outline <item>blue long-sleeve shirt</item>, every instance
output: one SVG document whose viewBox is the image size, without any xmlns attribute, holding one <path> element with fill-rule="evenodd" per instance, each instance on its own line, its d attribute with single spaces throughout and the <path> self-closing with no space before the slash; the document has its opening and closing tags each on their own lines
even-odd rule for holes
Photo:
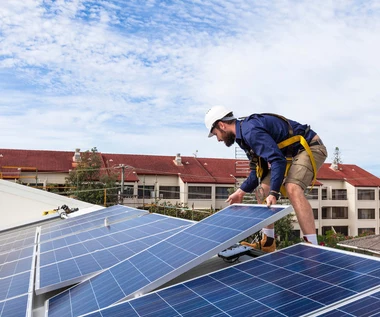
<svg viewBox="0 0 380 317">
<path fill-rule="evenodd" d="M 246 146 L 253 150 L 254 153 L 261 157 L 271 165 L 271 170 L 270 189 L 279 192 L 283 181 L 286 168 L 286 160 L 287 148 L 279 149 L 277 144 L 289 138 L 289 127 L 287 122 L 280 118 L 272 115 L 264 114 L 254 114 L 244 119 L 236 121 L 236 142 L 244 149 L 241 145 L 243 140 Z M 317 133 L 310 129 L 308 125 L 287 119 L 293 130 L 293 135 L 302 135 L 306 140 L 308 144 Z M 245 192 L 252 192 L 258 185 L 258 179 L 256 174 L 256 170 L 252 170 L 250 174 L 240 187 Z M 293 145 L 293 151 L 292 155 L 295 156 L 302 147 L 298 142 Z"/>
</svg>

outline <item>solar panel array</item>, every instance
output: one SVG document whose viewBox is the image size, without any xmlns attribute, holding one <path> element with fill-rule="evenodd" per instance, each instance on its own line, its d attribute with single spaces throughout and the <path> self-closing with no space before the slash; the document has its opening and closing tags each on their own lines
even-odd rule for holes
<svg viewBox="0 0 380 317">
<path fill-rule="evenodd" d="M 21 227 L 14 230 L 7 230 L 0 233 L 0 316 L 31 316 L 32 313 L 31 309 L 32 305 L 35 255 L 36 249 L 36 229 L 37 225 L 33 225 L 27 228 Z"/>
<path fill-rule="evenodd" d="M 318 316 L 378 316 L 380 312 L 380 261 L 376 258 L 357 255 L 343 251 L 313 246 L 305 244 L 299 244 L 204 276 L 104 309 L 85 315 L 89 317 L 128 316 L 219 316 Z M 374 294 L 368 295 L 371 290 Z"/>
<path fill-rule="evenodd" d="M 12 231 L 7 231 L 0 234 L 0 254 L 4 252 L 8 252 L 11 250 L 18 250 L 25 247 L 30 246 L 35 244 L 36 226 L 32 226 L 34 227 L 22 229 L 22 228 Z"/>
<path fill-rule="evenodd" d="M 281 218 L 293 210 L 288 206 L 275 206 L 271 208 L 261 205 L 232 205 L 215 214 L 141 252 L 80 284 L 51 298 L 47 303 L 49 316 L 76 316 L 111 305 L 125 298 L 146 293 L 154 289 L 202 262 L 235 243 L 258 231 L 263 227 Z"/>
<path fill-rule="evenodd" d="M 43 240 L 52 239 L 83 230 L 99 226 L 104 219 L 105 215 L 112 221 L 118 221 L 121 219 L 128 219 L 143 214 L 147 214 L 147 212 L 122 206 L 115 206 L 110 208 L 82 215 L 75 218 L 70 218 L 63 221 L 59 219 L 49 220 L 41 225 L 40 223 L 33 223 L 28 226 L 24 226 L 11 230 L 7 230 L 0 233 L 0 316 L 31 316 L 32 312 L 32 304 L 34 285 L 35 263 L 37 244 L 36 232 L 40 225 L 46 233 L 42 238 Z"/>
<path fill-rule="evenodd" d="M 105 227 L 103 218 L 103 226 L 50 241 L 40 245 L 40 250 L 36 283 L 36 293 L 39 294 L 66 286 L 71 285 L 83 280 L 90 275 L 107 268 L 124 260 L 156 243 L 193 223 L 187 220 L 155 214 L 143 214 L 143 216 L 133 218 L 106 226 Z"/>
</svg>

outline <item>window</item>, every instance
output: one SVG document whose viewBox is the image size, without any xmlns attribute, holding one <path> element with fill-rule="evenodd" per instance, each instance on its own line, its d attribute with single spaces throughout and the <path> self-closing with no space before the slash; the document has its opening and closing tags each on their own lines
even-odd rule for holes
<svg viewBox="0 0 380 317">
<path fill-rule="evenodd" d="M 313 211 L 314 219 L 317 220 L 318 218 L 318 209 L 313 208 L 312 211 Z"/>
<path fill-rule="evenodd" d="M 327 188 L 322 188 L 322 200 L 327 200 L 328 199 L 327 192 Z"/>
<path fill-rule="evenodd" d="M 375 219 L 375 209 L 358 209 L 358 219 Z"/>
<path fill-rule="evenodd" d="M 228 191 L 231 188 L 225 187 L 216 187 L 216 199 L 227 199 L 229 195 L 230 195 Z"/>
<path fill-rule="evenodd" d="M 347 200 L 347 190 L 345 189 L 332 189 L 332 200 Z"/>
<path fill-rule="evenodd" d="M 322 219 L 330 219 L 330 217 L 328 217 L 328 208 L 326 207 L 322 207 Z"/>
<path fill-rule="evenodd" d="M 211 199 L 211 187 L 201 186 L 189 186 L 188 191 L 189 189 L 189 193 L 188 198 L 191 199 Z"/>
<path fill-rule="evenodd" d="M 373 189 L 358 189 L 358 200 L 375 200 L 375 190 Z"/>
<path fill-rule="evenodd" d="M 299 239 L 300 239 L 300 230 L 293 230 L 292 232 L 293 236 Z"/>
<path fill-rule="evenodd" d="M 155 198 L 154 195 L 154 186 L 147 186 L 139 185 L 138 188 L 138 198 L 141 199 L 146 199 Z"/>
<path fill-rule="evenodd" d="M 180 197 L 180 187 L 178 186 L 160 186 L 159 189 L 159 197 L 163 199 L 179 199 Z"/>
<path fill-rule="evenodd" d="M 323 226 L 322 229 L 322 235 L 326 235 L 327 233 L 327 231 L 335 231 L 336 233 L 340 233 L 346 236 L 348 236 L 348 226 Z"/>
<path fill-rule="evenodd" d="M 333 226 L 334 230 L 338 233 L 340 233 L 344 235 L 344 236 L 348 236 L 348 226 Z"/>
<path fill-rule="evenodd" d="M 375 234 L 375 228 L 358 228 L 358 235 L 365 234 Z"/>
<path fill-rule="evenodd" d="M 322 235 L 326 235 L 327 231 L 331 231 L 332 230 L 331 226 L 323 226 L 322 229 Z"/>
<path fill-rule="evenodd" d="M 348 219 L 348 207 L 332 207 L 332 215 L 331 219 Z"/>
<path fill-rule="evenodd" d="M 134 189 L 133 185 L 128 185 L 124 186 L 124 189 L 123 194 L 124 198 L 133 198 Z"/>
<path fill-rule="evenodd" d="M 306 198 L 310 200 L 317 200 L 318 198 L 318 188 L 313 188 L 312 190 L 306 189 L 305 192 Z"/>
</svg>

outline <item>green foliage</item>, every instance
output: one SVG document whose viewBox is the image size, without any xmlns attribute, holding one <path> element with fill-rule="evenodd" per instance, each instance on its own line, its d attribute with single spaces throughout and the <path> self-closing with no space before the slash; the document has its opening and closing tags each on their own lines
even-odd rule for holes
<svg viewBox="0 0 380 317">
<path fill-rule="evenodd" d="M 341 241 L 343 241 L 347 239 L 348 238 L 341 233 L 337 233 L 332 230 L 330 230 L 326 232 L 326 235 L 322 236 L 323 235 L 318 235 L 318 244 L 326 246 L 333 248 L 340 248 L 340 247 L 336 245 Z"/>
<path fill-rule="evenodd" d="M 164 202 L 158 203 L 158 200 L 156 203 L 147 205 L 143 208 L 150 211 L 149 212 L 162 214 L 174 217 L 176 217 L 190 220 L 199 221 L 207 217 L 213 213 L 213 209 L 209 210 L 197 210 L 189 209 L 187 205 L 182 203 L 171 204 L 170 202 Z"/>
<path fill-rule="evenodd" d="M 119 188 L 116 183 L 118 176 L 118 172 L 111 170 L 101 170 L 102 162 L 100 154 L 95 146 L 91 151 L 87 151 L 81 154 L 81 160 L 73 171 L 72 170 L 66 180 L 66 185 L 75 187 L 74 194 L 76 199 L 94 204 L 103 205 L 106 198 L 106 206 L 118 204 L 118 197 L 117 193 Z"/>
<path fill-rule="evenodd" d="M 287 215 L 275 222 L 275 232 L 276 236 L 280 238 L 279 244 L 278 242 L 277 245 L 277 249 L 280 249 L 294 244 L 300 242 L 300 239 L 296 236 L 294 234 L 294 227 L 293 225 L 295 221 L 294 218 L 294 213 L 293 215 L 292 213 Z"/>
</svg>

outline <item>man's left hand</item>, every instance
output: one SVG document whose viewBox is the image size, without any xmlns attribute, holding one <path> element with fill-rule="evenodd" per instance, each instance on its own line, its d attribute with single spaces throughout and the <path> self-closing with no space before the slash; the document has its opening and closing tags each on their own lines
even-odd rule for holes
<svg viewBox="0 0 380 317">
<path fill-rule="evenodd" d="M 273 195 L 268 195 L 268 197 L 266 199 L 267 207 L 271 207 L 269 206 L 274 205 L 277 203 L 277 200 L 275 196 Z"/>
</svg>

